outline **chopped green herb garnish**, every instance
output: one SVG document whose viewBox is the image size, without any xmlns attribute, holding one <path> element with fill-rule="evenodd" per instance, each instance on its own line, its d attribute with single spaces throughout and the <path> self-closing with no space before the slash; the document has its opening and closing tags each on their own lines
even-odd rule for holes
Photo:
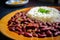
<svg viewBox="0 0 60 40">
<path fill-rule="evenodd" d="M 41 8 L 40 9 L 39 7 L 38 12 L 44 13 L 48 14 L 47 13 L 51 11 Z"/>
</svg>

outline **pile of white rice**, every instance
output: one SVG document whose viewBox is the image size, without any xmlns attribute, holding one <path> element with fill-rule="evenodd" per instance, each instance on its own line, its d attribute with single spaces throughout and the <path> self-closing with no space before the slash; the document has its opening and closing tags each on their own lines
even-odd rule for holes
<svg viewBox="0 0 60 40">
<path fill-rule="evenodd" d="M 59 11 L 57 9 L 48 7 L 43 6 L 43 7 L 35 7 L 33 8 L 29 11 L 28 12 L 26 15 L 32 19 L 37 20 L 39 20 L 45 22 L 60 22 L 60 17 L 59 19 L 60 16 Z M 40 8 L 44 8 L 42 9 L 50 10 L 50 12 L 46 14 L 44 13 L 43 15 L 40 11 L 39 13 L 38 10 Z"/>
</svg>

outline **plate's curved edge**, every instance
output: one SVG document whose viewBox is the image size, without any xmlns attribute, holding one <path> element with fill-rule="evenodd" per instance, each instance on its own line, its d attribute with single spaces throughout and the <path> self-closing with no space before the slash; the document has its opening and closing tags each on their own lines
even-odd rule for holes
<svg viewBox="0 0 60 40">
<path fill-rule="evenodd" d="M 15 4 L 12 4 L 8 1 L 5 2 L 6 5 L 15 6 L 22 6 L 28 3 L 30 1 L 28 0 L 24 1 L 23 3 L 14 5 Z"/>
<path fill-rule="evenodd" d="M 32 7 L 27 7 L 29 8 L 24 8 L 19 10 L 15 10 L 15 11 L 9 13 L 0 19 L 0 32 L 4 35 L 12 39 L 13 39 L 15 38 L 11 37 L 5 33 L 4 33 L 2 29 L 2 25 L 4 25 L 3 21 L 1 21 L 5 19 L 3 18 L 5 18 L 10 15 L 11 15 L 11 18 L 14 14 L 15 16 L 15 12 L 16 13 L 22 11 L 28 10 Z M 14 13 L 13 15 L 10 14 Z"/>
</svg>

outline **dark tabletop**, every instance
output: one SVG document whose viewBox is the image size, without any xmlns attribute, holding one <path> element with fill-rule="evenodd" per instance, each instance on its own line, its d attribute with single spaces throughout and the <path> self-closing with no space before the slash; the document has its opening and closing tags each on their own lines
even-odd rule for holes
<svg viewBox="0 0 60 40">
<path fill-rule="evenodd" d="M 43 2 L 34 0 L 30 0 L 29 3 L 23 6 L 15 7 L 10 7 L 4 4 L 4 2 L 7 0 L 2 1 L 4 0 L 0 0 L 0 19 L 6 15 L 10 12 L 20 9 L 33 6 L 60 6 L 60 4 L 54 3 Z M 0 40 L 13 40 L 5 36 L 0 32 Z"/>
</svg>

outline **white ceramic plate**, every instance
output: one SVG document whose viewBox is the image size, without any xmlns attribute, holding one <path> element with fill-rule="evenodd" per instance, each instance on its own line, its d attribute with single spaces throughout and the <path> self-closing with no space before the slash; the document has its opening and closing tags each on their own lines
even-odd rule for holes
<svg viewBox="0 0 60 40">
<path fill-rule="evenodd" d="M 28 0 L 26 0 L 21 3 L 15 5 L 11 3 L 13 2 L 11 1 L 6 1 L 5 4 L 8 5 L 17 6 L 21 6 L 26 4 L 30 1 Z M 17 1 L 12 1 L 15 2 Z"/>
</svg>

